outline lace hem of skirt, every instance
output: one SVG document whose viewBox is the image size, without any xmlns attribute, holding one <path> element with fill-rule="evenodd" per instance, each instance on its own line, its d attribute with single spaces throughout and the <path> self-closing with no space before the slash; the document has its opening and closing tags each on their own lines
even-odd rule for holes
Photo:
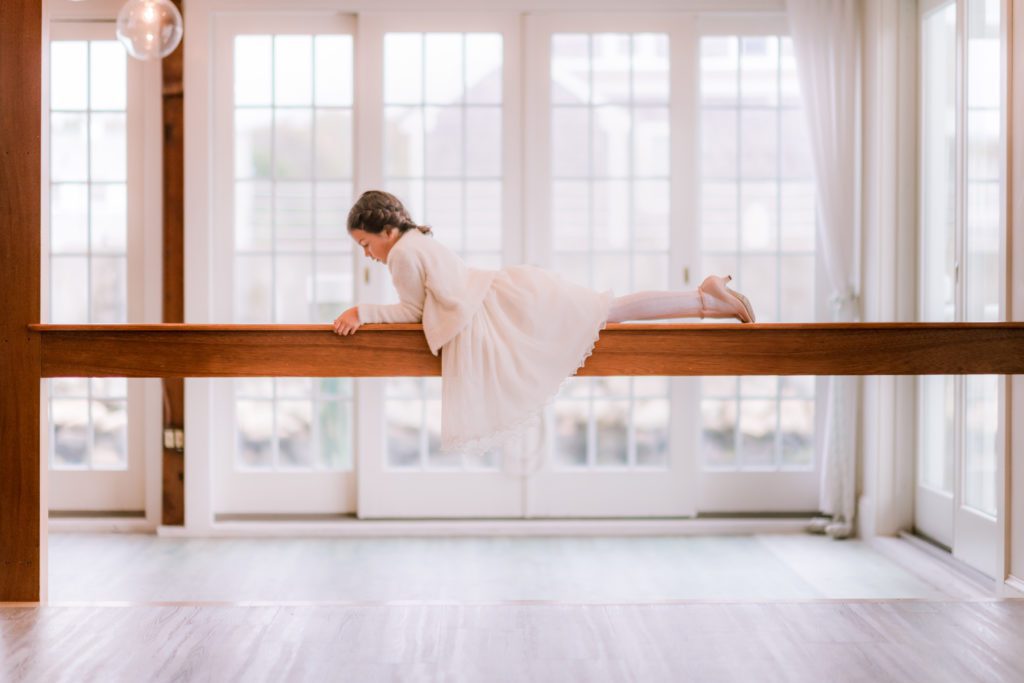
<svg viewBox="0 0 1024 683">
<path fill-rule="evenodd" d="M 478 456 L 505 445 L 509 441 L 518 436 L 529 426 L 540 423 L 543 414 L 561 392 L 565 385 L 585 363 L 592 354 L 601 332 L 606 326 L 613 296 L 612 292 L 603 292 L 605 299 L 605 314 L 592 331 L 591 339 L 578 361 L 571 374 L 562 379 L 555 391 L 549 395 L 540 407 L 531 411 L 524 417 L 486 436 L 447 440 L 443 440 L 440 449 L 443 454 L 462 453 L 473 456 Z M 528 459 L 527 455 L 515 459 Z"/>
</svg>

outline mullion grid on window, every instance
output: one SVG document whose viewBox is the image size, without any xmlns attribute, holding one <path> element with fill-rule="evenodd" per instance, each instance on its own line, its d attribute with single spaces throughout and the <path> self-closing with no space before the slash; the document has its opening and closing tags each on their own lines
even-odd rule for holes
<svg viewBox="0 0 1024 683">
<path fill-rule="evenodd" d="M 82 109 L 50 108 L 51 122 L 53 114 L 67 113 L 84 114 L 85 166 L 85 180 L 50 182 L 52 215 L 52 190 L 56 187 L 81 187 L 84 191 L 84 221 L 86 229 L 84 251 L 61 251 L 59 259 L 79 258 L 85 261 L 85 315 L 87 323 L 94 323 L 93 304 L 93 188 L 97 186 L 127 186 L 127 180 L 98 180 L 93 178 L 92 169 L 93 155 L 92 122 L 94 113 L 126 113 L 126 108 L 99 108 L 93 106 L 92 77 L 91 69 L 93 49 L 98 40 L 68 41 L 81 42 L 85 49 L 85 103 Z M 127 408 L 127 395 L 95 395 L 92 380 L 86 378 L 85 391 L 77 396 L 66 395 L 56 399 L 84 400 L 86 405 L 86 427 L 87 459 L 82 469 L 95 470 L 94 456 L 95 450 L 95 423 L 93 413 L 93 403 L 98 400 L 113 401 Z M 51 420 L 49 457 L 51 467 L 59 467 L 56 458 L 56 427 Z M 50 266 L 50 308 L 53 309 L 54 289 L 52 285 L 54 256 L 51 248 L 47 256 Z M 103 252 L 105 256 L 126 260 L 125 251 Z M 53 245 L 53 222 L 51 217 L 50 224 L 50 244 Z M 54 398 L 50 396 L 48 403 L 52 416 Z"/>
<path fill-rule="evenodd" d="M 432 33 L 415 33 L 419 38 L 420 68 L 420 79 L 421 87 L 418 102 L 391 104 L 385 100 L 385 106 L 401 106 L 411 110 L 418 110 L 420 115 L 419 133 L 421 137 L 423 153 L 420 162 L 419 173 L 410 175 L 386 175 L 386 181 L 419 181 L 418 197 L 424 216 L 430 215 L 430 195 L 427 190 L 429 180 L 435 178 L 458 183 L 460 194 L 460 224 L 458 228 L 462 246 L 457 252 L 464 258 L 473 253 L 493 253 L 480 249 L 470 250 L 466 247 L 468 236 L 468 226 L 466 218 L 468 210 L 468 177 L 467 172 L 468 146 L 467 125 L 469 109 L 489 110 L 496 106 L 492 103 L 468 103 L 466 97 L 468 86 L 468 74 L 467 59 L 469 33 L 459 32 L 462 59 L 460 72 L 461 84 L 461 96 L 458 103 L 429 103 L 427 96 L 427 39 Z M 428 137 L 427 114 L 428 107 L 432 107 L 441 112 L 457 109 L 460 129 L 459 155 L 462 171 L 457 175 L 431 175 L 427 167 L 428 159 Z M 415 378 L 415 384 L 420 417 L 418 441 L 419 449 L 418 463 L 421 469 L 427 469 L 430 464 L 430 443 L 428 421 L 428 402 L 440 400 L 431 396 L 428 383 L 435 383 L 441 380 L 433 378 Z M 475 181 L 502 181 L 504 175 L 474 177 Z M 459 466 L 462 470 L 467 467 L 467 456 L 461 452 Z"/>
</svg>

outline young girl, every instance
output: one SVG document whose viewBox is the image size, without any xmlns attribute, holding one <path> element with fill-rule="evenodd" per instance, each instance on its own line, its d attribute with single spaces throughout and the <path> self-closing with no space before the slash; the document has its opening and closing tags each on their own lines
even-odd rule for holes
<svg viewBox="0 0 1024 683">
<path fill-rule="evenodd" d="M 743 322 L 754 322 L 754 314 L 747 298 L 725 286 L 731 277 L 708 276 L 695 291 L 644 291 L 614 298 L 612 291 L 597 292 L 570 282 L 549 271 L 530 265 L 508 266 L 496 271 L 469 268 L 456 253 L 433 238 L 431 228 L 415 224 L 398 198 L 384 191 L 369 191 L 362 194 L 349 213 L 346 229 L 368 258 L 387 264 L 400 299 L 395 305 L 361 304 L 344 311 L 334 322 L 335 333 L 348 336 L 364 323 L 422 323 L 429 348 L 435 356 L 442 350 L 442 452 L 483 453 L 500 446 L 536 419 L 557 394 L 563 381 L 582 367 L 607 322 L 687 317 L 736 318 Z"/>
</svg>

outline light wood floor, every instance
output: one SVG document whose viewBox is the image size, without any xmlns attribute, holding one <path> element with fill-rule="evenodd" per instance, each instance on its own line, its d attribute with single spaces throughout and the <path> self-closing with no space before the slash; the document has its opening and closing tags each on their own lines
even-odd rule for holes
<svg viewBox="0 0 1024 683">
<path fill-rule="evenodd" d="M 164 539 L 142 536 L 51 534 L 51 605 L 0 608 L 0 680 L 5 681 L 660 681 L 1024 681 L 1024 600 L 996 600 L 973 582 L 933 562 L 907 562 L 907 542 L 894 539 L 880 546 L 809 536 L 646 538 L 317 539 Z"/>
<path fill-rule="evenodd" d="M 744 600 L 988 598 L 993 594 L 926 559 L 906 562 L 908 542 L 895 538 L 877 548 L 858 540 L 839 541 L 808 534 L 656 537 L 229 538 L 197 539 L 168 538 L 142 534 L 49 534 L 50 602 L 63 603 L 106 601 L 334 601 L 359 603 L 400 600 L 485 603 L 523 601 L 643 603 L 698 599 Z"/>
</svg>

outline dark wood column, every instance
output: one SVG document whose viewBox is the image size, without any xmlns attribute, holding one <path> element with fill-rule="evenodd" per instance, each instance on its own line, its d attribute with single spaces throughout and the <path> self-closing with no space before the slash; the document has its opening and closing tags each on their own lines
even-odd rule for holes
<svg viewBox="0 0 1024 683">
<path fill-rule="evenodd" d="M 41 504 L 40 413 L 40 337 L 27 326 L 40 321 L 40 305 L 41 59 L 42 13 L 41 0 L 0 1 L 0 602 L 39 601 L 45 584 L 41 554 L 45 549 L 46 524 Z"/>
<path fill-rule="evenodd" d="M 184 172 L 183 63 L 184 39 L 174 52 L 162 61 L 163 98 L 162 102 L 164 138 L 163 143 L 163 322 L 168 323 L 184 323 L 184 260 L 183 244 L 184 222 Z M 162 525 L 184 525 L 184 451 L 165 448 L 163 452 Z M 165 401 L 164 428 L 184 429 L 184 380 L 180 378 L 163 379 L 163 389 Z M 182 11 L 181 0 L 174 0 L 178 9 Z"/>
</svg>

